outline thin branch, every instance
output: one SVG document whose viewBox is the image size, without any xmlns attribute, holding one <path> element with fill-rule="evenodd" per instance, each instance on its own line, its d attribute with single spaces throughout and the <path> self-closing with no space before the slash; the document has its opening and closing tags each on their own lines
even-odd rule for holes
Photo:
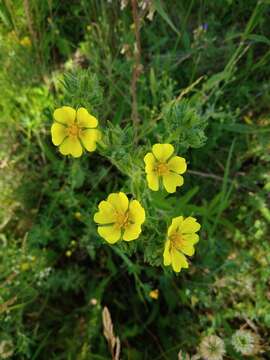
<svg viewBox="0 0 270 360">
<path fill-rule="evenodd" d="M 200 177 L 210 178 L 214 179 L 218 181 L 223 181 L 223 177 L 210 173 L 206 173 L 198 171 L 192 170 L 188 170 L 188 173 L 195 175 L 202 176 Z"/>
<path fill-rule="evenodd" d="M 135 40 L 134 58 L 135 62 L 133 68 L 131 85 L 132 105 L 132 117 L 135 133 L 135 137 L 137 137 L 137 128 L 139 121 L 138 107 L 137 100 L 137 83 L 138 79 L 142 72 L 143 68 L 141 61 L 141 50 L 140 27 L 140 17 L 138 13 L 138 4 L 137 0 L 131 0 L 132 11 L 132 15 L 134 24 L 135 37 L 136 41 Z"/>
<path fill-rule="evenodd" d="M 188 170 L 188 173 L 202 177 L 207 178 L 213 179 L 217 181 L 222 182 L 224 181 L 224 178 L 222 176 L 216 175 L 212 173 L 206 173 L 199 171 L 192 170 Z M 236 172 L 236 173 L 232 175 L 232 179 L 228 179 L 227 181 L 231 184 L 232 184 L 236 185 L 235 183 L 236 177 L 243 176 L 241 177 L 245 176 L 245 174 L 241 172 Z M 245 185 L 241 184 L 237 183 L 237 186 L 239 188 L 243 188 L 250 189 Z"/>
<path fill-rule="evenodd" d="M 24 0 L 23 3 L 25 14 L 27 20 L 27 24 L 30 35 L 32 39 L 32 41 L 36 46 L 37 42 L 37 35 L 34 29 L 33 21 L 32 16 L 32 15 L 29 2 L 28 0 Z"/>
</svg>

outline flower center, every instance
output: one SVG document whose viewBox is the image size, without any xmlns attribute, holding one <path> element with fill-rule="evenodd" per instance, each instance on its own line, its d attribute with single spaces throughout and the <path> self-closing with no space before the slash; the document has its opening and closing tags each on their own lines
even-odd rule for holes
<svg viewBox="0 0 270 360">
<path fill-rule="evenodd" d="M 159 175 L 161 176 L 167 174 L 168 172 L 168 165 L 165 163 L 158 163 L 157 168 L 156 166 L 156 170 L 158 174 Z"/>
<path fill-rule="evenodd" d="M 170 237 L 171 242 L 173 247 L 178 248 L 178 249 L 184 244 L 184 240 L 182 236 L 179 232 L 174 232 L 176 233 L 173 233 Z"/>
<path fill-rule="evenodd" d="M 77 137 L 79 133 L 80 129 L 76 124 L 73 124 L 69 126 L 68 129 L 68 136 L 73 137 Z"/>
<path fill-rule="evenodd" d="M 125 227 L 124 228 L 128 226 L 129 222 L 129 213 L 127 212 L 125 213 L 118 213 L 116 220 L 116 223 L 119 228 Z"/>
</svg>

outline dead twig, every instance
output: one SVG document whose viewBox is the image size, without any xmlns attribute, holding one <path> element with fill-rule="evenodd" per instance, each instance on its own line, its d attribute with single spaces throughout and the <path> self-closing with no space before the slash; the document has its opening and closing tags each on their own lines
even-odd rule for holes
<svg viewBox="0 0 270 360">
<path fill-rule="evenodd" d="M 0 314 L 4 313 L 4 312 L 8 311 L 9 307 L 13 305 L 17 300 L 17 296 L 15 296 L 13 297 L 2 304 L 0 304 Z"/>
<path fill-rule="evenodd" d="M 223 181 L 223 177 L 210 173 L 206 173 L 198 171 L 192 170 L 188 170 L 188 173 L 195 175 L 196 175 L 207 178 L 211 178 L 215 180 L 223 182 L 221 181 Z"/>
<path fill-rule="evenodd" d="M 132 15 L 134 24 L 135 39 L 134 52 L 134 64 L 132 74 L 131 86 L 132 104 L 132 117 L 135 133 L 135 138 L 137 141 L 137 128 L 139 121 L 138 107 L 137 100 L 137 82 L 143 70 L 143 67 L 141 63 L 141 50 L 140 27 L 140 17 L 138 11 L 138 4 L 137 0 L 131 0 L 132 11 Z"/>
<path fill-rule="evenodd" d="M 30 5 L 28 0 L 24 0 L 23 3 L 25 15 L 27 20 L 27 24 L 30 35 L 32 39 L 32 41 L 36 46 L 37 42 L 37 35 L 34 29 L 33 21 L 32 16 Z"/>
</svg>

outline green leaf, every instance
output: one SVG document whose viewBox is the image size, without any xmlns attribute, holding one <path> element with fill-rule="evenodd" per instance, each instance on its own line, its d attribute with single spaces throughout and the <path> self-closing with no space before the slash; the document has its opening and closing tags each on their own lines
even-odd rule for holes
<svg viewBox="0 0 270 360">
<path fill-rule="evenodd" d="M 266 37 L 262 35 L 252 34 L 251 34 L 247 36 L 247 39 L 252 40 L 256 42 L 264 43 L 270 46 L 270 40 Z"/>
<path fill-rule="evenodd" d="M 242 124 L 227 124 L 229 125 L 223 124 L 222 123 L 221 128 L 224 129 L 224 130 L 233 132 L 246 134 L 259 133 L 265 133 L 270 132 L 270 127 L 262 127 L 260 128 L 255 126 Z"/>
<path fill-rule="evenodd" d="M 164 9 L 164 8 L 160 0 L 154 0 L 154 6 L 156 10 L 159 14 L 167 23 L 178 36 L 180 36 L 180 33 L 174 25 L 168 15 Z"/>
</svg>

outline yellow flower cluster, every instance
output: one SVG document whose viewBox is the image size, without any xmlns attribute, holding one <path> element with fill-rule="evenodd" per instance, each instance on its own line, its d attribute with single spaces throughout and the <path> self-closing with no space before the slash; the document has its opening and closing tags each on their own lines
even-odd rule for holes
<svg viewBox="0 0 270 360">
<path fill-rule="evenodd" d="M 115 244 L 118 240 L 131 241 L 137 239 L 141 233 L 141 229 L 142 225 L 145 221 L 145 211 L 139 201 L 134 199 L 130 200 L 122 191 L 118 193 L 111 193 L 106 200 L 101 201 L 98 206 L 99 211 L 95 213 L 94 220 L 98 225 L 98 234 L 110 244 Z M 81 156 L 84 149 L 90 152 L 95 151 L 97 142 L 101 140 L 101 132 L 97 129 L 99 121 L 84 108 L 80 107 L 77 111 L 69 106 L 64 106 L 54 111 L 54 122 L 51 128 L 52 140 L 53 144 L 59 147 L 60 153 L 64 155 L 71 155 L 76 158 Z M 186 160 L 182 157 L 174 155 L 174 147 L 170 144 L 156 144 L 152 146 L 152 151 L 146 154 L 144 158 L 146 178 L 149 188 L 154 191 L 158 191 L 162 185 L 168 193 L 174 193 L 177 187 L 183 186 L 184 180 L 183 175 L 186 171 L 187 167 Z M 194 245 L 199 241 L 199 237 L 197 233 L 200 229 L 200 225 L 195 218 L 179 216 L 172 219 L 172 222 L 168 229 L 163 256 L 164 266 L 171 265 L 174 271 L 178 272 L 183 268 L 188 268 L 188 263 L 185 255 L 192 256 L 194 253 Z"/>
</svg>

